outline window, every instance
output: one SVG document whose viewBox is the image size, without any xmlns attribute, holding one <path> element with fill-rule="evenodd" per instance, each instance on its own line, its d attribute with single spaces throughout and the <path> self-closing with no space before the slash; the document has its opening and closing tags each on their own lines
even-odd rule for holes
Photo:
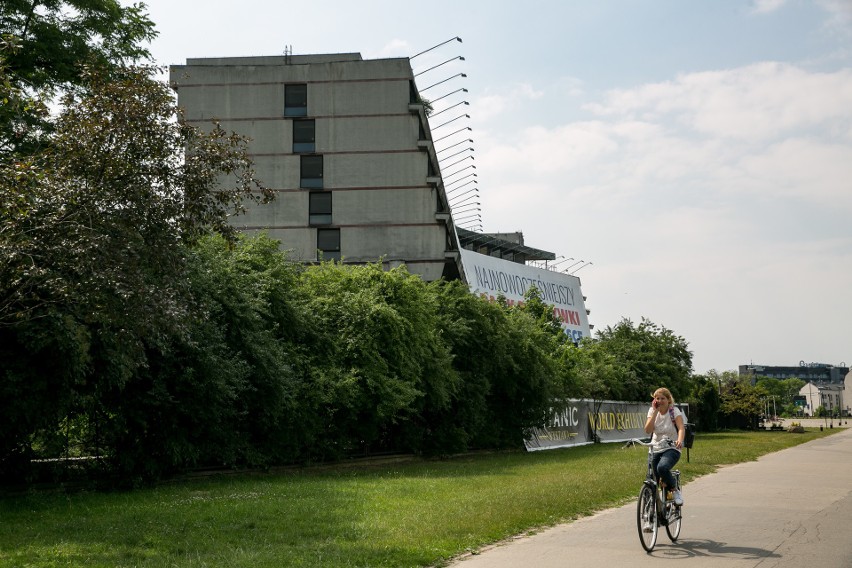
<svg viewBox="0 0 852 568">
<path fill-rule="evenodd" d="M 316 225 L 328 225 L 332 223 L 332 192 L 311 192 L 309 198 L 309 224 L 313 226 Z"/>
<path fill-rule="evenodd" d="M 301 155 L 300 172 L 300 187 L 314 189 L 323 189 L 323 155 Z"/>
<path fill-rule="evenodd" d="M 285 86 L 285 101 L 284 116 L 307 116 L 307 84 L 291 84 Z"/>
<path fill-rule="evenodd" d="M 320 253 L 323 260 L 340 260 L 340 229 L 317 229 L 317 248 Z"/>
<path fill-rule="evenodd" d="M 293 153 L 315 152 L 315 121 L 312 119 L 292 120 L 293 132 Z"/>
</svg>

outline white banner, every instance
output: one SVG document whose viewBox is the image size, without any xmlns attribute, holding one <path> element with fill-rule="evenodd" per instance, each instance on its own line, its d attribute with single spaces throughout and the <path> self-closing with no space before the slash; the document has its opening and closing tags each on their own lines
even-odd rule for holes
<svg viewBox="0 0 852 568">
<path fill-rule="evenodd" d="M 542 269 L 497 258 L 462 249 L 461 256 L 464 273 L 472 293 L 486 296 L 493 301 L 500 295 L 504 296 L 510 304 L 523 303 L 526 291 L 532 286 L 537 287 L 543 301 L 554 306 L 554 314 L 562 323 L 562 327 L 575 343 L 584 337 L 590 337 L 590 330 L 579 278 L 564 273 Z"/>
</svg>

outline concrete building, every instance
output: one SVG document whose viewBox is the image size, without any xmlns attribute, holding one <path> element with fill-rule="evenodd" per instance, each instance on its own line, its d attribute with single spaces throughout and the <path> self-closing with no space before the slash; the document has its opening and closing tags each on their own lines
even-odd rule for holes
<svg viewBox="0 0 852 568">
<path fill-rule="evenodd" d="M 247 232 L 263 230 L 289 250 L 292 260 L 308 262 L 332 259 L 350 263 L 383 262 L 387 268 L 402 265 L 427 280 L 462 278 L 458 240 L 426 115 L 408 58 L 365 60 L 357 53 L 346 54 L 196 59 L 171 67 L 170 78 L 187 121 L 202 128 L 217 120 L 224 129 L 248 136 L 258 178 L 278 195 L 271 204 L 253 207 L 246 215 L 234 219 L 235 226 Z"/>
<path fill-rule="evenodd" d="M 800 390 L 797 399 L 803 402 L 802 410 L 804 415 L 809 416 L 814 416 L 819 408 L 823 408 L 831 416 L 850 416 L 850 410 L 849 406 L 845 401 L 845 379 L 844 382 L 839 384 L 825 384 L 819 385 L 809 382 Z"/>
<path fill-rule="evenodd" d="M 350 264 L 382 262 L 387 269 L 402 265 L 426 280 L 465 280 L 474 293 L 522 299 L 527 287 L 537 285 L 574 340 L 591 335 L 579 277 L 525 266 L 530 261 L 554 261 L 556 254 L 525 245 L 522 233 L 478 233 L 455 226 L 434 142 L 447 143 L 445 135 L 433 140 L 429 119 L 408 58 L 364 60 L 356 52 L 346 54 L 195 59 L 171 67 L 170 80 L 188 122 L 201 128 L 212 128 L 214 123 L 250 138 L 249 151 L 261 182 L 278 194 L 271 204 L 251 206 L 247 214 L 233 219 L 234 226 L 245 232 L 264 231 L 290 251 L 290 259 L 308 263 L 331 259 Z M 469 253 L 487 258 L 488 279 L 482 267 L 477 278 L 470 276 L 484 260 Z M 473 260 L 465 271 L 462 252 Z"/>
</svg>

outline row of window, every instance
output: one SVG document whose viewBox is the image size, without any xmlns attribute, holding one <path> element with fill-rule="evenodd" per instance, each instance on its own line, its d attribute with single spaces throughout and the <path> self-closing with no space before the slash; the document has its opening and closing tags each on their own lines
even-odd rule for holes
<svg viewBox="0 0 852 568">
<path fill-rule="evenodd" d="M 315 119 L 298 119 L 292 121 L 293 143 L 293 153 L 303 154 L 300 159 L 300 187 L 308 189 L 323 189 L 323 155 L 309 154 L 316 151 Z M 332 192 L 311 192 L 309 196 L 309 225 L 314 226 L 332 224 Z M 307 84 L 287 84 L 285 88 L 285 100 L 284 117 L 307 117 Z M 317 228 L 317 249 L 325 260 L 340 260 L 340 230 L 336 228 Z"/>
</svg>

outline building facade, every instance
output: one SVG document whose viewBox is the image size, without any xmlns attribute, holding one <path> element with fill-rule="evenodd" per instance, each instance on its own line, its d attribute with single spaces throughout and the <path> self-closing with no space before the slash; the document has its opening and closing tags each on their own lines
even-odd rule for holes
<svg viewBox="0 0 852 568">
<path fill-rule="evenodd" d="M 382 262 L 388 268 L 402 265 L 427 280 L 462 278 L 457 236 L 443 183 L 425 109 L 418 92 L 408 58 L 363 60 L 358 53 L 345 54 L 195 59 L 171 67 L 170 79 L 188 123 L 207 129 L 215 122 L 250 139 L 249 149 L 260 181 L 278 194 L 271 204 L 251 206 L 247 214 L 235 218 L 233 224 L 244 232 L 264 231 L 280 242 L 294 261 L 311 262 L 333 259 L 352 264 Z"/>
<path fill-rule="evenodd" d="M 846 382 L 838 384 L 832 384 L 826 383 L 819 385 L 809 382 L 800 390 L 795 402 L 801 409 L 804 416 L 815 416 L 821 407 L 828 416 L 836 417 L 849 416 L 851 410 L 844 397 Z"/>
<path fill-rule="evenodd" d="M 801 360 L 798 366 L 777 366 L 752 364 L 748 365 L 740 365 L 738 371 L 739 375 L 750 377 L 753 384 L 757 379 L 764 377 L 782 380 L 792 378 L 797 378 L 804 381 L 819 384 L 842 384 L 850 370 L 844 363 L 838 366 L 822 363 L 807 363 Z"/>
</svg>

